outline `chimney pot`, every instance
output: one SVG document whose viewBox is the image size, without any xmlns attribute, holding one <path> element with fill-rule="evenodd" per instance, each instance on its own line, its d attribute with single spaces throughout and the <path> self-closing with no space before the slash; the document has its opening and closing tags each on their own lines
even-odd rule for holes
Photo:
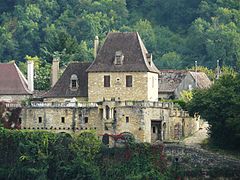
<svg viewBox="0 0 240 180">
<path fill-rule="evenodd" d="M 59 69 L 59 58 L 53 58 L 51 72 L 51 87 L 53 87 L 56 83 L 58 79 Z"/>
<path fill-rule="evenodd" d="M 96 57 L 98 52 L 99 44 L 99 40 L 98 36 L 95 36 L 94 45 L 94 60 Z"/>
<path fill-rule="evenodd" d="M 27 72 L 28 77 L 28 88 L 32 93 L 34 90 L 34 62 L 30 60 L 27 61 L 28 67 L 27 71 L 28 73 Z"/>
</svg>

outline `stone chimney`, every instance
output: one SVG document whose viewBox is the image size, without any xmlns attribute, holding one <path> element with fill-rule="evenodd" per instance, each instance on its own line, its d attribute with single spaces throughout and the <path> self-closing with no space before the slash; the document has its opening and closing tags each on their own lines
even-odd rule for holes
<svg viewBox="0 0 240 180">
<path fill-rule="evenodd" d="M 99 44 L 99 40 L 98 36 L 95 36 L 94 45 L 94 60 L 96 58 L 98 50 Z"/>
<path fill-rule="evenodd" d="M 28 88 L 32 93 L 34 90 L 34 62 L 30 60 L 27 61 L 28 66 L 27 70 L 28 82 Z"/>
<path fill-rule="evenodd" d="M 59 59 L 57 58 L 53 58 L 51 72 L 51 87 L 53 87 L 56 83 L 58 79 L 59 69 Z"/>
</svg>

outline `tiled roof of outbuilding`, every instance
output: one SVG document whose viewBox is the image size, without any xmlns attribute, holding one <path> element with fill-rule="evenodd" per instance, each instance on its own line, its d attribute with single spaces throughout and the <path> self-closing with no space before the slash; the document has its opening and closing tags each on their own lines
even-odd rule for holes
<svg viewBox="0 0 240 180">
<path fill-rule="evenodd" d="M 88 78 L 86 70 L 90 65 L 92 63 L 86 62 L 74 62 L 69 64 L 58 81 L 56 83 L 43 97 L 49 98 L 60 97 L 58 98 L 63 97 L 65 98 L 70 97 L 87 97 L 88 95 Z M 71 75 L 73 75 L 73 74 L 77 75 L 78 79 L 79 88 L 75 91 L 72 91 L 70 88 L 70 83 Z"/>
<path fill-rule="evenodd" d="M 204 72 L 195 72 L 183 70 L 160 70 L 159 73 L 159 86 L 158 91 L 159 93 L 164 92 L 174 92 L 175 90 L 180 84 L 184 79 L 189 72 L 190 74 L 193 78 L 195 81 L 197 78 L 197 87 L 203 89 L 201 88 L 206 88 L 210 87 L 212 83 L 211 82 L 210 80 Z"/>
<path fill-rule="evenodd" d="M 103 45 L 100 49 L 95 60 L 92 65 L 91 65 L 87 71 L 90 72 L 154 72 L 158 73 L 158 70 L 154 64 L 153 62 L 151 66 L 147 61 L 147 57 L 146 56 L 148 52 L 145 47 L 138 33 L 136 32 L 110 32 L 112 33 L 108 33 L 107 37 Z M 115 58 L 115 54 L 118 50 L 122 52 L 124 56 L 123 63 L 122 65 L 116 65 L 113 63 Z"/>
<path fill-rule="evenodd" d="M 185 70 L 160 70 L 159 73 L 159 86 L 158 91 L 161 92 L 174 92 L 175 90 L 179 85 L 185 77 L 187 75 L 187 71 Z"/>
<path fill-rule="evenodd" d="M 30 95 L 31 93 L 29 89 L 28 88 L 27 80 L 26 79 L 18 68 L 15 63 L 0 63 L 0 95 Z"/>
<path fill-rule="evenodd" d="M 190 72 L 190 73 L 195 80 L 197 80 L 197 87 L 203 89 L 203 88 L 207 88 L 211 86 L 212 82 L 210 80 L 204 72 Z"/>
</svg>

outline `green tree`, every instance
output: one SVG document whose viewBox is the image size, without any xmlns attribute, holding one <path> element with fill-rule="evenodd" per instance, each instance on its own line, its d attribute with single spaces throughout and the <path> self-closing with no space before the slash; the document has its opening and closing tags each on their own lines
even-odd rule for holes
<svg viewBox="0 0 240 180">
<path fill-rule="evenodd" d="M 239 92 L 240 84 L 240 76 L 238 75 L 235 76 L 227 74 L 220 77 L 221 78 L 212 85 L 209 89 L 199 90 L 194 91 L 192 99 L 188 105 L 188 109 L 191 114 L 198 113 L 209 123 L 210 127 L 210 138 L 212 143 L 219 146 L 226 148 L 236 148 L 240 149 L 240 114 L 240 96 Z"/>
</svg>

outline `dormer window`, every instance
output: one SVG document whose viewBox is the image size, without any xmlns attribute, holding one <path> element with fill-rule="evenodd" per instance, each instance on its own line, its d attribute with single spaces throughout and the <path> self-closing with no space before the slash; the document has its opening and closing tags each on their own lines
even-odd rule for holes
<svg viewBox="0 0 240 180">
<path fill-rule="evenodd" d="M 117 65 L 122 65 L 123 63 L 124 56 L 122 52 L 123 51 L 116 51 L 115 56 L 114 64 Z"/>
<path fill-rule="evenodd" d="M 78 78 L 76 74 L 72 74 L 74 75 L 71 75 L 70 84 L 70 89 L 73 91 L 77 90 L 79 86 L 78 83 Z"/>
<path fill-rule="evenodd" d="M 146 55 L 147 59 L 149 65 L 152 66 L 152 54 L 151 53 L 147 53 Z"/>
</svg>

